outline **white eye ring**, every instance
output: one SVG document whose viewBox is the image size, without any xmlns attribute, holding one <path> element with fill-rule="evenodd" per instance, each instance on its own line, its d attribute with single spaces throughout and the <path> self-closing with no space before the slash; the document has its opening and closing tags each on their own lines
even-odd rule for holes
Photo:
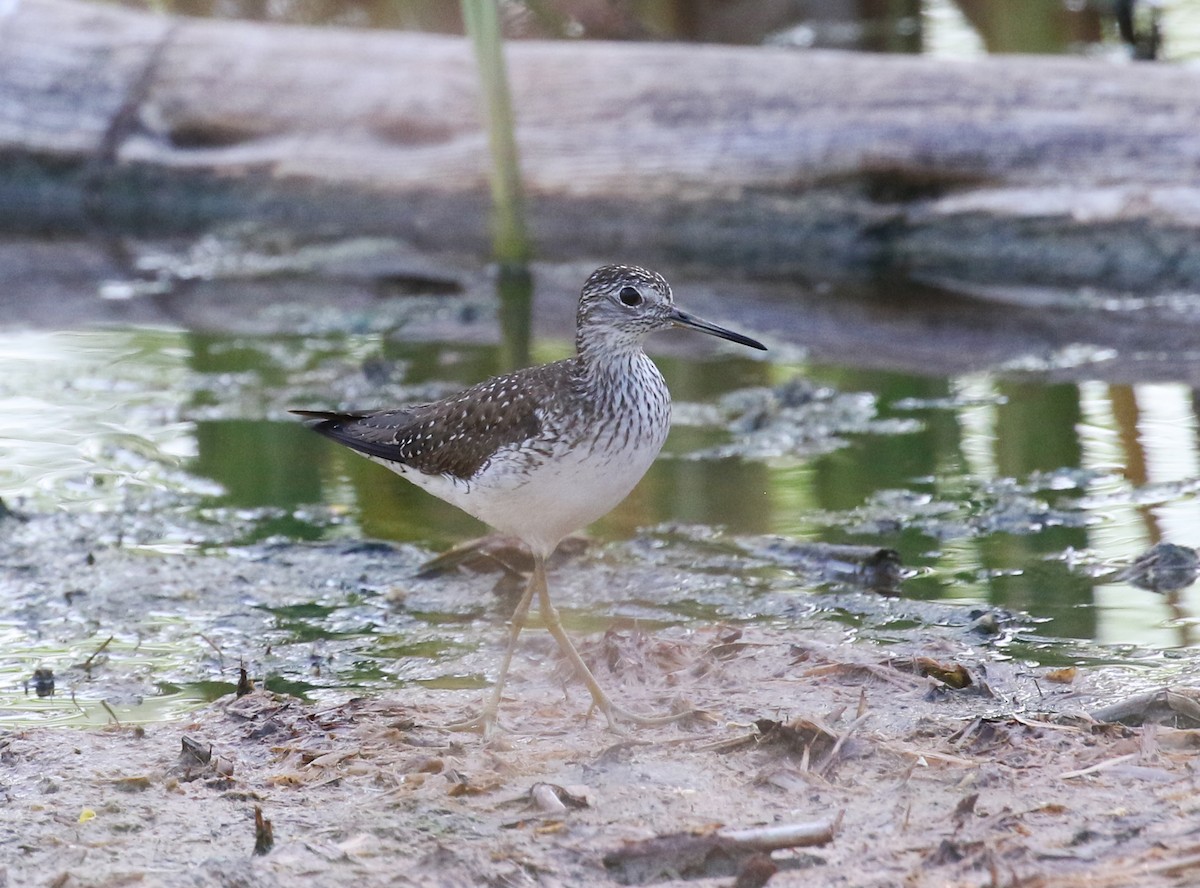
<svg viewBox="0 0 1200 888">
<path fill-rule="evenodd" d="M 639 305 L 643 302 L 643 297 L 637 289 L 631 286 L 624 286 L 619 293 L 619 298 L 623 305 L 630 307 L 635 307 Z"/>
</svg>

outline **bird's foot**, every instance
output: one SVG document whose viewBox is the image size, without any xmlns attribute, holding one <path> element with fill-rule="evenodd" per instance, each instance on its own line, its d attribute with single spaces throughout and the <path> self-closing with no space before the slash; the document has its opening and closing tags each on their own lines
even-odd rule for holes
<svg viewBox="0 0 1200 888">
<path fill-rule="evenodd" d="M 497 709 L 489 706 L 483 709 L 478 716 L 462 721 L 445 724 L 445 730 L 456 732 L 480 734 L 485 741 L 491 739 L 500 731 L 505 729 L 499 724 Z"/>
<path fill-rule="evenodd" d="M 704 715 L 703 711 L 690 706 L 682 701 L 678 701 L 677 705 L 672 707 L 672 712 L 661 715 L 642 715 L 626 709 L 612 702 L 602 691 L 601 699 L 594 698 L 593 706 L 605 715 L 608 729 L 615 733 L 626 733 L 621 725 L 621 721 L 640 727 L 651 727 L 671 724 Z"/>
</svg>

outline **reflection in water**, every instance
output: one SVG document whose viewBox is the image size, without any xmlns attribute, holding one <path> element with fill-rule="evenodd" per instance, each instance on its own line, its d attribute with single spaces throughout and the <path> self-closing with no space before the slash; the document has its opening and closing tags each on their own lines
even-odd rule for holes
<svg viewBox="0 0 1200 888">
<path fill-rule="evenodd" d="M 1133 388 L 1140 416 L 1137 425 L 1137 445 L 1144 458 L 1147 482 L 1158 484 L 1200 476 L 1200 461 L 1197 457 L 1197 428 L 1193 393 L 1181 386 L 1169 384 L 1139 384 Z M 1175 537 L 1195 539 L 1198 503 L 1193 499 L 1158 504 L 1148 511 L 1152 543 Z"/>
<path fill-rule="evenodd" d="M 501 342 L 501 365 L 497 372 L 508 372 L 529 366 L 531 352 L 533 279 L 527 265 L 501 264 L 496 284 Z"/>
<path fill-rule="evenodd" d="M 1001 382 L 996 389 L 1003 400 L 996 409 L 995 450 L 997 471 L 1002 476 L 1022 478 L 1033 472 L 1049 472 L 1062 467 L 1076 467 L 1080 465 L 1081 450 L 1076 431 L 1080 418 L 1077 386 L 1068 384 L 1046 385 L 1031 383 Z"/>
<path fill-rule="evenodd" d="M 1197 613 L 1196 588 L 1184 589 L 1175 601 L 1113 580 L 1098 584 L 1081 565 L 1125 564 L 1157 542 L 1200 544 L 1200 446 L 1194 393 L 1180 384 L 1046 383 L 978 374 L 947 379 L 820 365 L 788 366 L 725 356 L 702 361 L 667 358 L 658 360 L 682 411 L 701 403 L 714 409 L 724 392 L 774 385 L 802 373 L 819 386 L 872 393 L 879 417 L 909 420 L 894 430 L 846 433 L 844 445 L 816 457 L 696 459 L 696 453 L 736 440 L 737 435 L 711 425 L 677 425 L 660 460 L 626 502 L 592 528 L 601 539 L 628 539 L 644 528 L 670 523 L 720 526 L 729 534 L 779 534 L 801 539 L 889 546 L 924 573 L 904 585 L 906 596 L 988 602 L 1043 617 L 1045 635 L 1169 645 L 1192 644 L 1190 616 Z M 163 331 L 110 331 L 85 334 L 10 334 L 0 358 L 0 494 L 10 506 L 49 509 L 64 500 L 118 509 L 129 485 L 165 487 L 260 516 L 253 539 L 276 535 L 299 538 L 347 532 L 444 548 L 484 532 L 481 524 L 392 474 L 312 435 L 298 421 L 262 419 L 295 401 L 288 386 L 301 377 L 307 389 L 346 375 L 346 343 L 337 341 L 227 339 Z M 349 388 L 369 406 L 393 402 L 397 390 L 449 389 L 486 378 L 508 359 L 495 347 L 392 342 L 364 350 L 361 379 Z M 323 502 L 358 522 L 348 531 L 295 517 L 305 505 Z M 540 352 L 563 353 L 568 344 L 540 344 Z"/>
<path fill-rule="evenodd" d="M 141 330 L 98 333 L 6 333 L 0 348 L 0 495 L 10 503 L 26 497 L 34 508 L 51 510 L 70 504 L 119 508 L 130 487 L 194 489 L 193 480 L 176 471 L 179 461 L 194 454 L 193 428 L 180 420 L 178 392 L 184 389 L 186 351 L 175 332 Z"/>
<path fill-rule="evenodd" d="M 1048 527 L 1040 533 L 1018 535 L 999 533 L 980 540 L 981 564 L 986 571 L 1000 571 L 1020 565 L 1020 571 L 999 575 L 990 586 L 994 603 L 1016 610 L 1026 610 L 1050 618 L 1049 633 L 1069 637 L 1092 638 L 1095 628 L 1094 610 L 1084 606 L 1091 603 L 1092 585 L 1085 577 L 1070 574 L 1061 562 L 1046 562 L 1046 557 L 1065 550 L 1087 548 L 1087 531 L 1083 528 Z M 1041 385 L 1030 383 L 1003 382 L 996 387 L 1001 400 L 995 410 L 993 454 L 997 477 L 1025 478 L 1034 473 L 1080 466 L 1081 448 L 1076 431 L 1080 418 L 1077 386 L 1065 384 Z"/>
<path fill-rule="evenodd" d="M 237 507 L 256 507 L 260 506 L 291 507 L 319 501 L 321 497 L 320 479 L 314 472 L 297 472 L 297 466 L 310 465 L 319 448 L 312 447 L 311 436 L 303 425 L 234 419 L 199 422 L 196 429 L 197 456 L 192 468 L 198 473 L 220 483 L 225 492 L 224 501 Z"/>
<path fill-rule="evenodd" d="M 303 425 L 234 419 L 204 421 L 196 425 L 197 456 L 191 468 L 197 473 L 218 483 L 224 491 L 219 503 L 226 507 L 257 510 L 253 533 L 241 541 L 247 543 L 277 537 L 295 540 L 319 539 L 326 534 L 321 526 L 306 519 L 296 511 L 308 504 L 321 502 L 323 486 L 318 473 L 297 468 L 317 466 L 326 453 L 311 440 L 314 436 Z"/>
<path fill-rule="evenodd" d="M 1123 465 L 1125 479 L 1134 486 L 1143 487 L 1150 481 L 1144 452 L 1138 432 L 1139 411 L 1133 387 L 1126 385 L 1109 386 L 1108 401 L 1111 409 L 1107 413 L 1115 424 L 1119 441 L 1119 449 L 1114 465 Z M 1142 504 L 1136 507 L 1141 520 L 1146 526 L 1149 539 L 1153 542 L 1161 542 L 1162 536 L 1149 506 Z M 1104 409 L 1102 405 L 1097 405 L 1100 410 Z"/>
</svg>

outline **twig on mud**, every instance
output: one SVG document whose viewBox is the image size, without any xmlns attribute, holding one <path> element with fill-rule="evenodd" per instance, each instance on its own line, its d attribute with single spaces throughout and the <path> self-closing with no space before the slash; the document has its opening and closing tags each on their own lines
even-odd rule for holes
<svg viewBox="0 0 1200 888">
<path fill-rule="evenodd" d="M 730 846 L 740 850 L 766 852 L 796 847 L 806 847 L 825 844 L 832 840 L 843 819 L 844 811 L 840 811 L 832 820 L 776 825 L 738 830 L 724 830 L 714 833 Z"/>
<path fill-rule="evenodd" d="M 820 677 L 828 675 L 832 675 L 841 677 L 852 671 L 864 673 L 871 677 L 880 679 L 889 684 L 907 690 L 912 690 L 920 686 L 922 682 L 912 677 L 907 673 L 899 673 L 892 667 L 869 664 L 836 662 L 810 668 L 801 673 L 800 678 Z"/>
<path fill-rule="evenodd" d="M 914 748 L 906 744 L 896 743 L 882 743 L 882 748 L 901 755 L 911 756 L 919 760 L 935 760 L 944 764 L 972 767 L 979 764 L 978 760 L 938 752 L 934 750 Z"/>
<path fill-rule="evenodd" d="M 239 676 L 235 691 L 236 698 L 241 698 L 254 691 L 254 683 L 250 678 L 247 670 L 243 664 L 239 668 Z"/>
<path fill-rule="evenodd" d="M 714 830 L 702 833 L 690 832 L 668 834 L 630 843 L 605 855 L 603 861 L 606 869 L 623 871 L 625 878 L 641 882 L 653 880 L 660 874 L 667 873 L 688 877 L 705 877 L 735 874 L 746 857 L 776 850 L 829 844 L 840 825 L 844 811 L 830 820 L 759 827 L 740 830 Z"/>
<path fill-rule="evenodd" d="M 588 788 L 583 786 L 567 787 L 539 781 L 531 787 L 526 797 L 536 808 L 545 813 L 560 814 L 565 813 L 570 809 L 578 809 L 591 807 Z"/>
<path fill-rule="evenodd" d="M 1171 861 L 1164 861 L 1154 865 L 1149 865 L 1139 868 L 1139 874 L 1158 874 L 1177 875 L 1185 870 L 1200 867 L 1200 853 L 1194 853 Z"/>
<path fill-rule="evenodd" d="M 729 752 L 755 743 L 761 736 L 753 724 L 737 723 L 731 723 L 729 727 L 747 728 L 747 732 L 732 738 L 726 738 L 708 742 L 699 743 L 696 747 L 697 751 L 710 752 Z"/>
<path fill-rule="evenodd" d="M 954 747 L 959 749 L 963 748 L 971 737 L 975 735 L 983 724 L 983 718 L 975 718 L 971 723 L 960 731 L 957 736 L 952 735 L 950 739 Z"/>
<path fill-rule="evenodd" d="M 80 664 L 80 668 L 89 672 L 96 657 L 103 653 L 110 643 L 114 640 L 114 636 L 110 635 L 87 659 Z"/>
<path fill-rule="evenodd" d="M 818 768 L 817 773 L 823 776 L 834 764 L 842 747 L 846 741 L 867 719 L 867 715 L 860 715 L 842 731 Z"/>
<path fill-rule="evenodd" d="M 1084 776 L 1110 768 L 1140 757 L 1141 752 L 1125 754 L 1085 768 L 1073 771 L 1065 772 L 1059 775 L 1059 779 L 1069 779 Z"/>
<path fill-rule="evenodd" d="M 842 733 L 835 732 L 817 720 L 800 718 L 784 723 L 771 719 L 758 719 L 749 726 L 749 731 L 741 736 L 700 745 L 699 749 L 705 751 L 729 752 L 750 745 L 771 745 L 782 746 L 787 752 L 801 756 L 798 767 L 801 772 L 820 776 L 831 767 L 842 747 L 851 734 L 866 720 L 866 715 L 858 716 Z M 814 756 L 818 764 L 813 765 Z"/>
<path fill-rule="evenodd" d="M 197 636 L 211 647 L 217 655 L 219 664 L 223 664 L 224 657 L 223 652 L 217 643 L 203 633 L 197 633 Z"/>
<path fill-rule="evenodd" d="M 1063 731 L 1080 734 L 1084 733 L 1085 730 L 1075 725 L 1063 724 L 1027 718 L 1016 714 L 1010 714 L 1009 717 L 1014 721 L 1026 727 L 1037 729 Z"/>
<path fill-rule="evenodd" d="M 102 699 L 100 702 L 102 706 L 107 712 L 112 720 L 118 727 L 121 726 L 121 722 L 115 712 L 107 701 Z"/>
<path fill-rule="evenodd" d="M 255 841 L 253 854 L 257 856 L 267 855 L 273 847 L 274 842 L 272 822 L 264 817 L 261 807 L 256 805 L 254 810 L 255 832 Z"/>
<path fill-rule="evenodd" d="M 594 759 L 593 765 L 600 765 L 618 761 L 628 751 L 638 747 L 654 745 L 650 741 L 640 740 L 630 738 L 619 741 L 604 748 Z"/>
<path fill-rule="evenodd" d="M 1060 882 L 1064 886 L 1078 886 L 1078 888 L 1125 888 L 1125 886 L 1144 883 L 1147 877 L 1157 875 L 1178 876 L 1187 870 L 1200 868 L 1200 850 L 1194 845 L 1187 849 L 1185 854 L 1170 860 L 1147 862 L 1144 855 L 1139 859 L 1114 868 L 1110 863 L 1101 873 L 1092 872 L 1080 874 L 1072 879 Z"/>
</svg>

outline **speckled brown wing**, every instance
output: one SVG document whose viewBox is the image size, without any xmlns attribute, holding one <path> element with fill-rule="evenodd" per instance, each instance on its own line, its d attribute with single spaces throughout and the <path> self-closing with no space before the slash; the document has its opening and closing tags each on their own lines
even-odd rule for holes
<svg viewBox="0 0 1200 888">
<path fill-rule="evenodd" d="M 334 412 L 295 410 L 290 412 L 319 421 L 311 426 L 315 431 L 368 456 L 399 463 L 426 474 L 442 474 L 465 480 L 473 478 L 498 449 L 528 441 L 535 446 L 543 429 L 539 409 L 544 410 L 562 395 L 555 391 L 556 380 L 570 380 L 565 367 L 548 365 L 490 379 L 441 401 L 394 410 L 369 412 Z"/>
</svg>

